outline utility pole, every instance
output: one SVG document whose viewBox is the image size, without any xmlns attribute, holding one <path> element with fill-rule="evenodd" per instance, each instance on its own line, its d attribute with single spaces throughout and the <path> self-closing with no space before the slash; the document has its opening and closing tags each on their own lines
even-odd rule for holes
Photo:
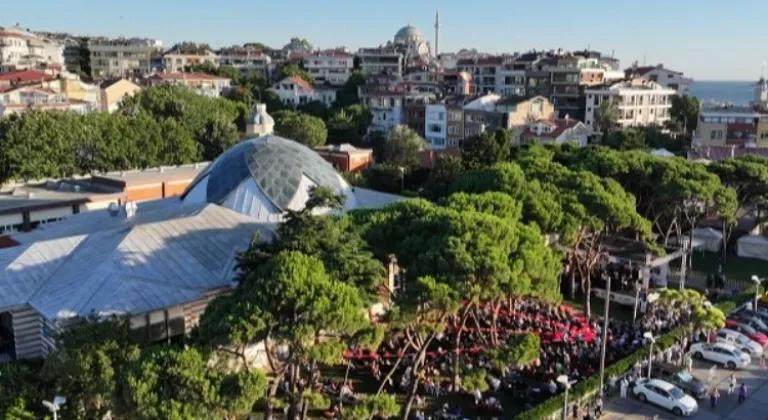
<svg viewBox="0 0 768 420">
<path fill-rule="evenodd" d="M 609 313 L 610 302 L 611 284 L 612 275 L 607 276 L 606 295 L 604 317 L 602 336 L 601 350 L 600 373 L 600 383 L 599 394 L 602 399 L 604 393 L 604 375 L 606 354 Z"/>
</svg>

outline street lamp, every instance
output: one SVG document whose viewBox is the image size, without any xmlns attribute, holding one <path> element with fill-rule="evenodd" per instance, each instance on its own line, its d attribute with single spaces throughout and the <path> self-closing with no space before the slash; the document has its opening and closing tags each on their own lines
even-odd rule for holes
<svg viewBox="0 0 768 420">
<path fill-rule="evenodd" d="M 605 362 L 607 345 L 609 322 L 609 312 L 611 292 L 611 282 L 612 276 L 608 274 L 606 284 L 606 289 L 605 306 L 603 327 L 602 334 L 601 352 L 600 371 L 600 381 L 599 396 L 602 398 L 604 394 L 604 380 Z"/>
<path fill-rule="evenodd" d="M 401 166 L 397 168 L 400 170 L 401 184 L 401 194 L 403 193 L 404 189 L 404 178 L 405 168 Z"/>
<path fill-rule="evenodd" d="M 757 275 L 753 275 L 751 278 L 752 280 L 755 284 L 755 298 L 753 311 L 757 311 L 758 309 L 759 293 L 761 283 L 766 279 L 764 278 L 760 279 Z"/>
<path fill-rule="evenodd" d="M 568 375 L 561 375 L 556 378 L 556 382 L 562 385 L 565 389 L 564 396 L 564 402 L 562 414 L 562 420 L 567 420 L 568 404 L 568 394 L 572 384 L 573 384 L 577 381 L 571 381 Z"/>
<path fill-rule="evenodd" d="M 57 413 L 60 409 L 60 406 L 66 404 L 66 398 L 62 396 L 55 396 L 52 402 L 46 401 L 42 401 L 42 404 L 49 409 L 49 410 L 53 415 L 53 420 L 57 420 Z"/>
<path fill-rule="evenodd" d="M 653 353 L 653 346 L 655 343 L 655 338 L 652 334 L 651 332 L 646 332 L 643 336 L 645 340 L 649 342 L 650 344 L 649 348 L 648 369 L 648 379 L 652 378 L 651 377 L 651 372 Z"/>
</svg>

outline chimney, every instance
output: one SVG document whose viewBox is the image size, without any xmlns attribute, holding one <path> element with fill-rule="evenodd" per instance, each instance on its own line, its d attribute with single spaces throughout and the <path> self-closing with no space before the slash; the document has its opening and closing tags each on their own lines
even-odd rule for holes
<svg viewBox="0 0 768 420">
<path fill-rule="evenodd" d="M 135 218 L 136 213 L 137 209 L 137 205 L 132 201 L 126 201 L 124 208 L 126 216 L 126 219 L 131 220 Z"/>
</svg>

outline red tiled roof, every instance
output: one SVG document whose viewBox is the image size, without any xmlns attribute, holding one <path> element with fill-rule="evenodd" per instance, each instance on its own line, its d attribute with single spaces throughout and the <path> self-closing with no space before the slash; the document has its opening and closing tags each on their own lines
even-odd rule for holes
<svg viewBox="0 0 768 420">
<path fill-rule="evenodd" d="M 301 88 L 312 91 L 315 89 L 312 85 L 300 77 L 296 76 L 292 76 L 287 78 L 289 80 L 296 85 Z"/>
<path fill-rule="evenodd" d="M 225 78 L 216 76 L 203 73 L 157 73 L 150 78 L 157 80 L 166 80 L 170 81 L 181 80 L 223 80 L 227 78 Z"/>
<path fill-rule="evenodd" d="M 20 34 L 8 31 L 0 31 L 0 37 L 9 37 L 24 38 L 24 36 L 20 35 Z"/>
<path fill-rule="evenodd" d="M 434 168 L 440 158 L 444 156 L 451 156 L 461 159 L 461 151 L 457 149 L 451 148 L 446 149 L 436 150 L 426 150 L 419 152 L 419 155 L 418 155 L 421 167 L 429 169 Z"/>
<path fill-rule="evenodd" d="M 718 161 L 734 157 L 738 157 L 750 155 L 754 155 L 768 157 L 768 149 L 762 148 L 745 148 L 734 146 L 704 146 L 706 147 L 701 147 L 697 150 L 692 150 L 688 152 L 688 158 L 692 160 L 703 159 L 711 161 Z"/>
<path fill-rule="evenodd" d="M 19 82 L 24 83 L 29 82 L 50 81 L 54 80 L 55 77 L 47 73 L 41 71 L 33 70 L 23 70 L 25 71 L 20 71 L 4 73 L 0 73 L 0 81 L 15 82 Z"/>
</svg>

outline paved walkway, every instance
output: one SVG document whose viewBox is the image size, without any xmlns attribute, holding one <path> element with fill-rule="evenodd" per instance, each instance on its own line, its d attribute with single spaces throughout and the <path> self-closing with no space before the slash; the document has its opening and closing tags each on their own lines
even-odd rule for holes
<svg viewBox="0 0 768 420">
<path fill-rule="evenodd" d="M 720 392 L 721 397 L 716 408 L 711 410 L 709 398 L 699 400 L 699 411 L 690 419 L 701 420 L 768 420 L 768 371 L 760 371 L 757 366 L 757 358 L 748 369 L 733 371 L 717 367 L 711 383 L 716 384 Z M 648 403 L 642 403 L 631 396 L 625 399 L 615 398 L 606 404 L 603 420 L 617 420 L 621 419 L 642 420 L 653 415 L 658 415 L 660 419 L 675 419 L 673 414 Z M 739 384 L 743 382 L 747 385 L 747 400 L 740 406 L 737 400 L 737 389 L 731 396 L 727 395 L 728 378 L 731 373 L 735 373 Z M 710 375 L 711 364 L 707 362 L 694 361 L 694 376 L 705 381 Z"/>
</svg>

